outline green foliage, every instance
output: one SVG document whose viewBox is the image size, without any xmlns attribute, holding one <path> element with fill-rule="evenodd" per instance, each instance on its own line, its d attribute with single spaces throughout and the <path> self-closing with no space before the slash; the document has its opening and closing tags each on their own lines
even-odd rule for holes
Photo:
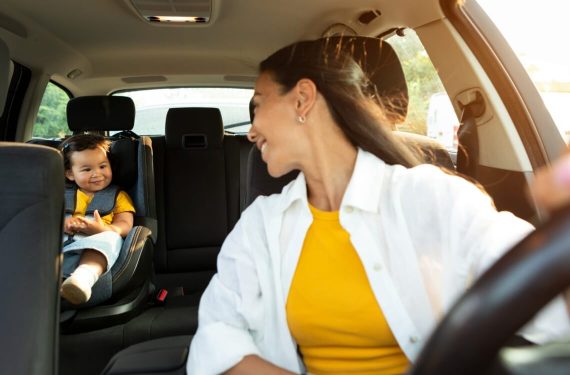
<svg viewBox="0 0 570 375">
<path fill-rule="evenodd" d="M 437 72 L 415 32 L 407 29 L 405 37 L 395 36 L 391 37 L 388 41 L 394 48 L 402 64 L 408 85 L 409 101 L 408 114 L 405 122 L 397 127 L 400 130 L 426 135 L 427 131 L 427 127 L 426 123 L 430 98 L 433 94 L 445 91 Z"/>
<path fill-rule="evenodd" d="M 67 93 L 59 87 L 50 82 L 47 86 L 41 102 L 39 110 L 33 130 L 32 137 L 53 138 L 61 138 L 71 133 L 67 124 L 66 109 L 67 103 L 70 99 Z"/>
</svg>

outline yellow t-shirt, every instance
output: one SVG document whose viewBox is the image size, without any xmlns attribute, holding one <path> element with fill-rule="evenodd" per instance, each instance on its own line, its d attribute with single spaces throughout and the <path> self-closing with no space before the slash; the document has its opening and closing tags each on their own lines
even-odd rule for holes
<svg viewBox="0 0 570 375">
<path fill-rule="evenodd" d="M 111 224 L 113 220 L 114 215 L 124 212 L 131 212 L 135 213 L 135 209 L 131 199 L 127 193 L 121 190 L 117 196 L 115 207 L 111 213 L 101 218 L 107 224 Z M 86 211 L 93 198 L 93 197 L 86 194 L 79 189 L 77 189 L 76 198 L 76 205 L 75 210 L 73 216 L 85 216 Z"/>
<path fill-rule="evenodd" d="M 286 310 L 289 328 L 298 345 L 308 372 L 316 374 L 401 374 L 405 372 L 409 363 L 394 337 L 376 300 L 361 262 L 350 240 L 350 235 L 341 227 L 338 212 L 321 211 L 311 206 L 311 210 L 314 220 L 306 235 L 301 253 L 288 296 Z"/>
</svg>

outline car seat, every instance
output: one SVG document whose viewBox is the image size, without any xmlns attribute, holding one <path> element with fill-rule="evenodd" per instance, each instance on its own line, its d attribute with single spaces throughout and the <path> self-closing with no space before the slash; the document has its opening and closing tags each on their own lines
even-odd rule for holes
<svg viewBox="0 0 570 375">
<path fill-rule="evenodd" d="M 110 131 L 120 131 L 111 137 L 110 155 L 113 172 L 113 182 L 128 193 L 132 199 L 136 210 L 134 226 L 125 239 L 118 259 L 109 272 L 100 278 L 94 286 L 92 297 L 87 303 L 79 306 L 72 306 L 63 301 L 65 313 L 63 317 L 65 324 L 62 328 L 65 332 L 91 330 L 123 322 L 143 309 L 154 289 L 152 281 L 152 254 L 157 224 L 154 189 L 154 178 L 152 162 L 152 147 L 150 138 L 138 136 L 132 132 L 135 111 L 132 99 L 118 96 L 87 96 L 75 98 L 69 101 L 67 109 L 68 124 L 73 133 L 88 132 L 106 133 Z"/>
</svg>

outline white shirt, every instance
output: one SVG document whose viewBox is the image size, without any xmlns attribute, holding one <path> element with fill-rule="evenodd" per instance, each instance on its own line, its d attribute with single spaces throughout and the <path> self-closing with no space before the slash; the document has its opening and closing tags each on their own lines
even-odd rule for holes
<svg viewBox="0 0 570 375">
<path fill-rule="evenodd" d="M 508 249 L 534 229 L 530 224 L 506 212 L 497 212 L 490 198 L 476 187 L 462 178 L 450 175 L 431 165 L 422 165 L 411 169 L 388 165 L 370 153 L 359 149 L 354 171 L 340 206 L 340 224 L 349 233 L 353 245 L 362 262 L 373 292 L 401 348 L 412 362 L 438 321 L 471 282 Z M 246 355 L 255 354 L 276 365 L 298 373 L 304 369 L 287 324 L 285 304 L 307 230 L 313 221 L 308 205 L 304 174 L 300 173 L 297 179 L 288 184 L 280 194 L 259 198 L 247 209 L 224 243 L 218 258 L 218 273 L 214 276 L 202 297 L 199 309 L 199 326 L 191 344 L 187 372 L 193 375 L 222 373 L 235 365 Z M 563 301 L 559 297 L 546 308 L 547 319 L 536 319 L 524 329 L 525 338 L 537 342 L 561 335 L 561 327 L 568 325 Z"/>
</svg>

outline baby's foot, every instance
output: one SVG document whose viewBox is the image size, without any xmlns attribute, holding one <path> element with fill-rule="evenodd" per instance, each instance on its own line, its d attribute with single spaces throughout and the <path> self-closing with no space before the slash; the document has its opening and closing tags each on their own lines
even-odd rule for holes
<svg viewBox="0 0 570 375">
<path fill-rule="evenodd" d="M 71 303 L 77 305 L 87 302 L 91 296 L 93 286 L 99 277 L 91 267 L 80 266 L 62 283 L 61 290 L 61 296 Z"/>
</svg>

